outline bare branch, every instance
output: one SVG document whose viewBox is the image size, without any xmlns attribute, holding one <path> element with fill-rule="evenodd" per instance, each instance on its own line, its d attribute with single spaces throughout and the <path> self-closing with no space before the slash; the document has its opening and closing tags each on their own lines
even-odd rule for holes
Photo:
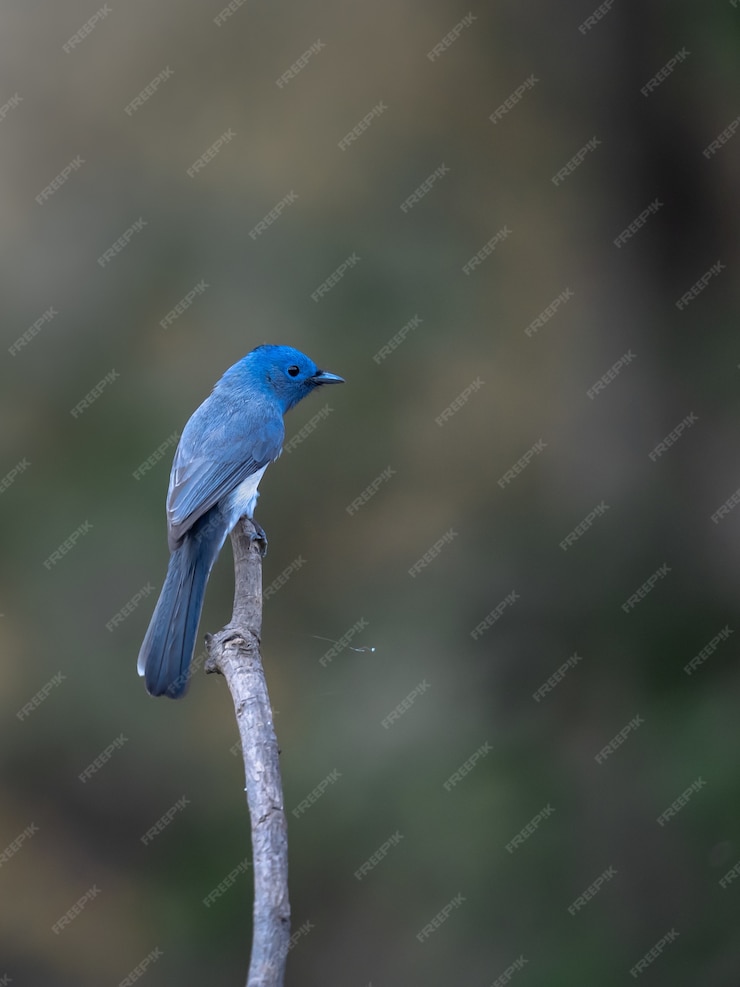
<svg viewBox="0 0 740 987">
<path fill-rule="evenodd" d="M 255 529 L 251 521 L 243 517 L 231 533 L 235 567 L 235 596 L 231 622 L 217 633 L 206 637 L 208 655 L 204 670 L 223 674 L 233 699 L 244 759 L 247 799 L 251 820 L 254 880 L 253 940 L 247 987 L 279 987 L 283 984 L 290 932 L 290 912 L 287 877 L 287 825 L 284 810 L 278 748 L 260 651 L 262 611 L 262 570 L 259 544 L 254 538 Z"/>
</svg>

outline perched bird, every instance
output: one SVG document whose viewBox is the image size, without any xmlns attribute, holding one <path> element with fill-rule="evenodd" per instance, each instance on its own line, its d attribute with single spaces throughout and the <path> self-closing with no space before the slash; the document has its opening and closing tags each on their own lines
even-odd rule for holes
<svg viewBox="0 0 740 987">
<path fill-rule="evenodd" d="M 178 698 L 185 694 L 208 577 L 226 538 L 243 515 L 251 519 L 258 496 L 257 487 L 268 465 L 281 454 L 284 435 L 283 415 L 318 386 L 344 382 L 340 376 L 318 369 L 311 359 L 294 348 L 281 345 L 261 345 L 226 371 L 211 393 L 190 418 L 183 431 L 174 457 L 167 498 L 168 543 L 171 553 L 166 578 L 138 657 L 138 670 L 150 695 Z M 255 523 L 265 554 L 266 546 L 264 531 Z"/>
</svg>

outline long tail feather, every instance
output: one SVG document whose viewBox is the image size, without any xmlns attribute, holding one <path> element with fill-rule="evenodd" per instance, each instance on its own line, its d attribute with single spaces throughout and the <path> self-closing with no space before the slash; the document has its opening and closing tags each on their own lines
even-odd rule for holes
<svg viewBox="0 0 740 987">
<path fill-rule="evenodd" d="M 206 587 L 212 566 L 224 542 L 226 535 L 226 522 L 215 506 L 186 533 L 181 544 L 171 555 L 165 581 L 140 651 L 137 665 L 139 674 L 145 676 L 146 690 L 153 696 L 165 695 L 171 698 L 180 698 L 187 690 L 189 678 L 188 672 L 193 655 Z"/>
</svg>

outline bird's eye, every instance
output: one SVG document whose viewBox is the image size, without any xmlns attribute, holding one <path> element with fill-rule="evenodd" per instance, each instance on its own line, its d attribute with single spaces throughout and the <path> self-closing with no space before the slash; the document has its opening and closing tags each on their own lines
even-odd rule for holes
<svg viewBox="0 0 740 987">
<path fill-rule="evenodd" d="M 292 377 L 298 376 L 299 372 L 299 367 L 295 365 L 288 368 L 287 373 Z"/>
</svg>

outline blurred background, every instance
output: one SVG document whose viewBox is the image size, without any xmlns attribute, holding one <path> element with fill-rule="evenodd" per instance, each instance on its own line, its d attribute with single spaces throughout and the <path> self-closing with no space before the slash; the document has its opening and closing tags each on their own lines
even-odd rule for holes
<svg viewBox="0 0 740 987">
<path fill-rule="evenodd" d="M 740 4 L 724 2 L 458 4 L 441 0 L 359 3 L 113 1 L 112 5 L 7 1 L 2 8 L 0 116 L 2 346 L 0 350 L 0 638 L 4 671 L 0 691 L 0 982 L 21 985 L 244 984 L 251 940 L 251 844 L 232 704 L 223 680 L 196 672 L 185 702 L 150 699 L 135 672 L 136 656 L 167 567 L 164 501 L 177 435 L 223 371 L 260 342 L 292 343 L 348 382 L 304 401 L 285 421 L 290 450 L 265 474 L 257 516 L 267 532 L 263 652 L 282 756 L 295 939 L 288 960 L 288 985 L 605 985 L 644 982 L 721 987 L 740 983 L 740 908 L 738 599 L 740 344 L 737 337 Z M 234 569 L 227 545 L 210 581 L 199 637 L 230 617 Z M 331 643 L 359 624 L 351 645 L 322 663 Z"/>
</svg>

